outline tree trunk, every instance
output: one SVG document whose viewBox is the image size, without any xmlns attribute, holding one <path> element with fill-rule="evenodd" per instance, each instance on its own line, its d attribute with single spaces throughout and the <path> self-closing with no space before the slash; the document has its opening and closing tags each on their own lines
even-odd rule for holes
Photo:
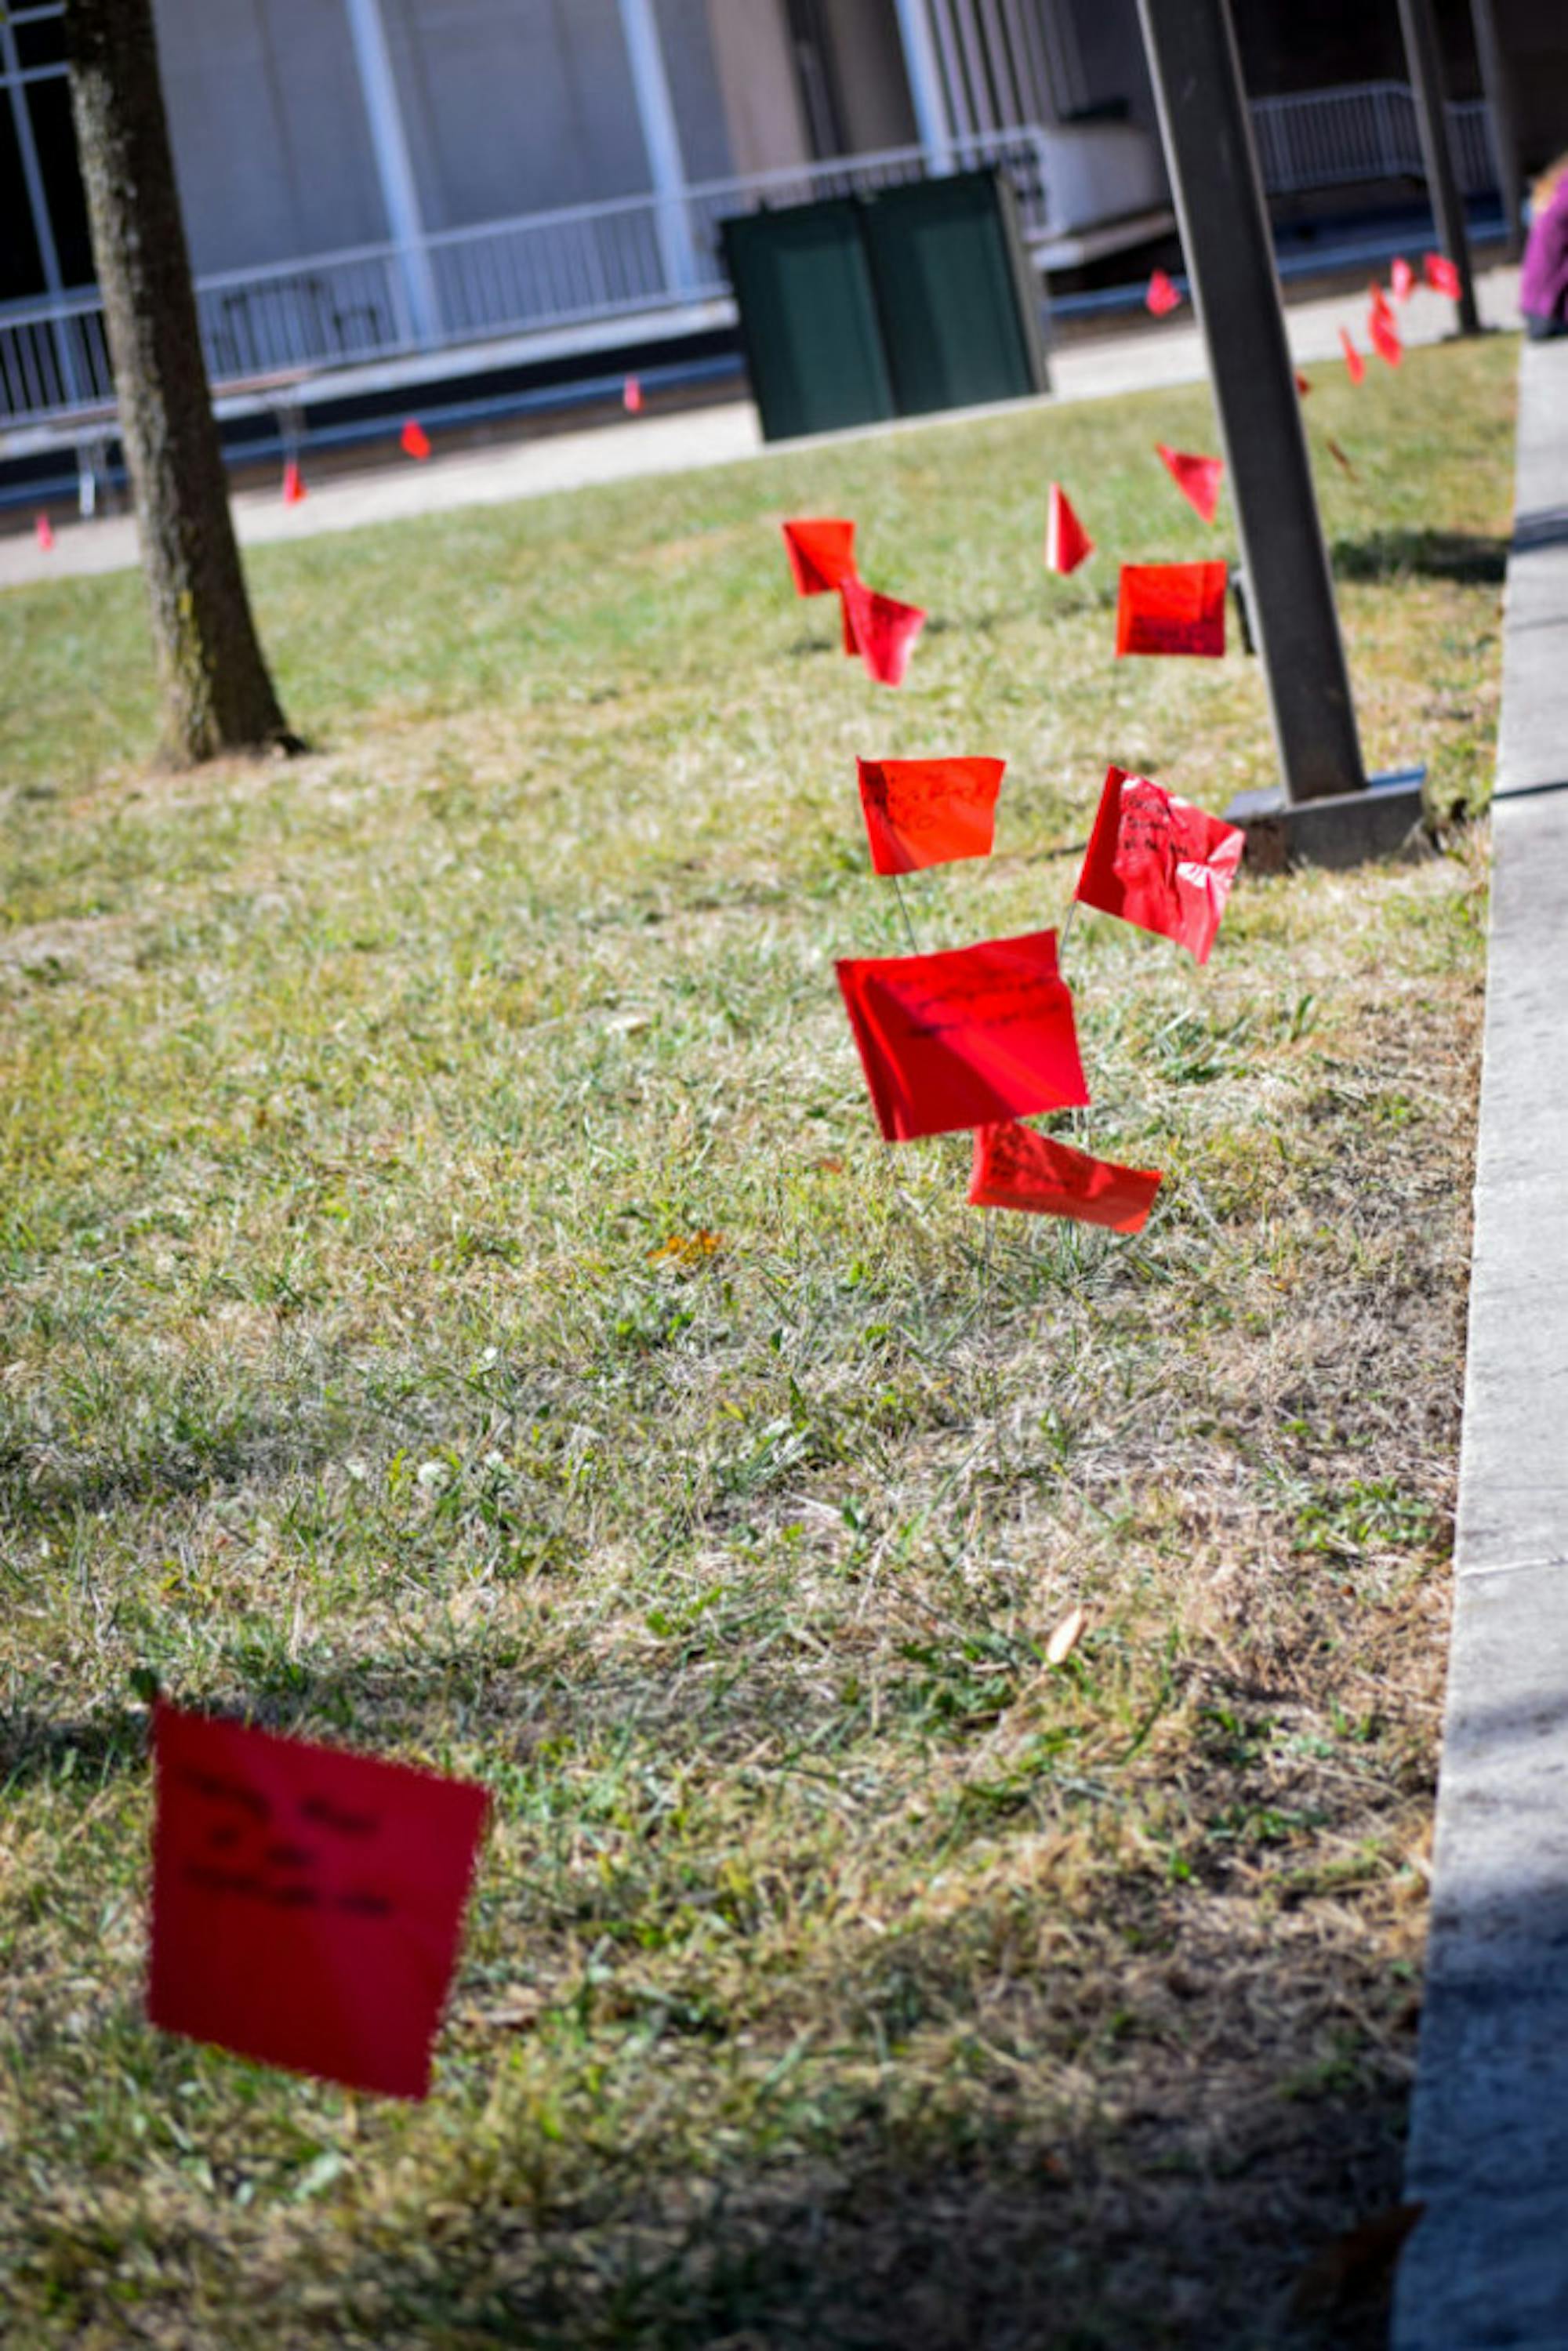
<svg viewBox="0 0 1568 2351">
<path fill-rule="evenodd" d="M 183 766 L 226 752 L 291 743 L 255 630 L 234 532 L 217 431 L 212 410 L 160 80 L 151 0 L 68 0 L 65 17 L 72 108 L 119 409 L 120 434 L 134 495 L 162 686 L 165 756 Z"/>
</svg>

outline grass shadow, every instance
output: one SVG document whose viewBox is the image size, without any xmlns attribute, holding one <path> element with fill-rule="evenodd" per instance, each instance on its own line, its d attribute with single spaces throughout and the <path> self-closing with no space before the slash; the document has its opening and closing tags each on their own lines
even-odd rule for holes
<svg viewBox="0 0 1568 2351">
<path fill-rule="evenodd" d="M 1505 576 L 1510 544 L 1506 538 L 1449 531 L 1394 529 L 1375 532 L 1360 538 L 1334 540 L 1330 552 L 1334 577 L 1349 580 L 1381 582 L 1405 575 L 1443 580 L 1465 585 L 1500 584 Z"/>
</svg>

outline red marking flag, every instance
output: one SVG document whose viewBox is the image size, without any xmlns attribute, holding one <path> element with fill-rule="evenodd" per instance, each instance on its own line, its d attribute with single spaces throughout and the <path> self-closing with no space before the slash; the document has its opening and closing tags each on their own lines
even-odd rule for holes
<svg viewBox="0 0 1568 2351">
<path fill-rule="evenodd" d="M 1224 561 L 1137 566 L 1124 564 L 1121 569 L 1116 651 L 1118 656 L 1130 654 L 1221 656 L 1225 650 L 1225 601 L 1228 575 Z"/>
<path fill-rule="evenodd" d="M 47 513 L 39 512 L 36 518 L 36 537 L 37 545 L 43 552 L 52 551 L 55 544 L 55 537 L 50 519 Z"/>
<path fill-rule="evenodd" d="M 1147 308 L 1155 317 L 1164 317 L 1181 306 L 1182 297 L 1171 279 L 1163 269 L 1156 268 L 1150 277 L 1145 298 Z"/>
<path fill-rule="evenodd" d="M 883 875 L 896 874 L 958 860 L 989 856 L 993 845 L 996 806 L 1006 761 L 992 758 L 952 758 L 934 759 L 857 760 L 859 787 L 874 872 Z"/>
<path fill-rule="evenodd" d="M 912 653 L 927 617 L 925 611 L 877 593 L 852 576 L 840 582 L 847 651 L 852 641 L 874 681 L 895 688 L 903 684 Z"/>
<path fill-rule="evenodd" d="M 1062 575 L 1070 574 L 1092 553 L 1094 544 L 1084 530 L 1063 489 L 1054 482 L 1050 485 L 1045 555 L 1046 567 L 1051 571 Z"/>
<path fill-rule="evenodd" d="M 1354 342 L 1347 329 L 1343 327 L 1338 330 L 1348 374 L 1353 384 L 1359 385 L 1364 378 L 1365 362 Z"/>
<path fill-rule="evenodd" d="M 1401 303 L 1407 301 L 1415 287 L 1415 274 L 1406 256 L 1397 256 L 1391 264 L 1390 279 L 1393 295 Z"/>
<path fill-rule="evenodd" d="M 904 1141 L 1036 1112 L 1087 1103 L 1070 992 L 1060 976 L 1053 930 L 944 952 L 838 963 L 836 970 L 882 1134 L 887 1141 Z"/>
<path fill-rule="evenodd" d="M 298 461 L 290 459 L 285 463 L 282 484 L 282 500 L 287 505 L 294 505 L 303 502 L 308 494 Z"/>
<path fill-rule="evenodd" d="M 1300 397 L 1304 398 L 1310 395 L 1312 389 L 1312 382 L 1298 370 L 1293 376 L 1294 384 Z"/>
<path fill-rule="evenodd" d="M 1075 892 L 1076 900 L 1185 946 L 1201 966 L 1208 957 L 1242 854 L 1244 833 L 1149 780 L 1110 766 L 1090 843 Z"/>
<path fill-rule="evenodd" d="M 852 521 L 836 518 L 792 519 L 782 524 L 788 559 L 798 595 L 806 597 L 839 590 L 845 580 L 856 578 L 853 547 L 855 526 Z"/>
<path fill-rule="evenodd" d="M 1429 252 L 1424 256 L 1424 270 L 1427 284 L 1436 291 L 1451 299 L 1458 300 L 1460 294 L 1460 279 L 1458 268 L 1452 260 L 1440 253 Z"/>
<path fill-rule="evenodd" d="M 1371 306 L 1368 316 L 1369 339 L 1379 357 L 1390 367 L 1396 368 L 1401 363 L 1403 348 L 1392 311 L 1386 303 L 1379 299 Z"/>
<path fill-rule="evenodd" d="M 639 378 L 634 375 L 628 375 L 624 381 L 622 396 L 624 409 L 628 413 L 634 414 L 641 413 L 643 405 L 643 396 Z"/>
<path fill-rule="evenodd" d="M 1162 444 L 1155 444 L 1156 451 L 1182 494 L 1205 523 L 1213 524 L 1224 467 L 1223 459 L 1178 452 Z"/>
<path fill-rule="evenodd" d="M 432 453 L 432 445 L 427 434 L 417 420 L 410 419 L 403 425 L 400 438 L 402 449 L 410 458 L 422 462 L 428 459 Z"/>
<path fill-rule="evenodd" d="M 387 2095 L 423 2099 L 430 2088 L 431 2051 L 455 1963 L 487 1798 L 482 1787 L 159 1704 L 153 1720 L 157 1782 L 148 2014 L 153 2024 L 257 2061 Z"/>
<path fill-rule="evenodd" d="M 977 1207 L 1011 1209 L 1070 1218 L 1128 1233 L 1138 1231 L 1146 1222 L 1163 1176 L 1159 1172 L 1136 1170 L 1098 1159 L 1009 1120 L 977 1129 L 969 1203 Z"/>
</svg>

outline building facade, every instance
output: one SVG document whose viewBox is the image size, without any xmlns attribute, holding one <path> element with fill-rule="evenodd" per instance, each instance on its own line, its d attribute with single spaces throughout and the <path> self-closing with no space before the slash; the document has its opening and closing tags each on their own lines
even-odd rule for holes
<svg viewBox="0 0 1568 2351">
<path fill-rule="evenodd" d="M 1169 218 L 1134 0 L 154 0 L 162 76 L 210 367 L 220 384 L 429 358 L 492 340 L 591 349 L 594 337 L 715 322 L 727 311 L 716 226 L 725 213 L 976 163 L 1003 162 L 1019 185 L 1027 233 L 1043 266 L 1059 266 L 1146 236 Z M 0 429 L 108 398 L 109 381 L 64 80 L 62 0 L 15 0 L 0 13 Z M 1279 188 L 1376 177 L 1415 163 L 1414 115 L 1390 69 L 1393 2 L 1233 0 L 1269 176 Z M 1523 27 L 1568 20 L 1566 0 L 1491 0 Z M 1309 87 L 1319 53 L 1337 83 L 1364 68 L 1356 89 Z M 1484 128 L 1472 122 L 1469 179 L 1486 175 Z"/>
</svg>

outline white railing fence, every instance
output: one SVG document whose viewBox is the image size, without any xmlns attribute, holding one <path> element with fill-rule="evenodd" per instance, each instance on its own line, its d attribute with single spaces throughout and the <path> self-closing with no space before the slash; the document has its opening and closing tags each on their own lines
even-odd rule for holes
<svg viewBox="0 0 1568 2351">
<path fill-rule="evenodd" d="M 210 376 L 219 392 L 372 361 L 719 300 L 727 295 L 719 224 L 732 214 L 883 187 L 927 176 L 945 161 L 918 146 L 690 186 L 676 201 L 646 196 L 560 209 L 428 235 L 414 255 L 389 244 L 319 256 L 298 262 L 202 277 L 197 283 L 198 313 Z M 1265 182 L 1273 193 L 1420 175 L 1421 165 L 1411 93 L 1400 84 L 1379 84 L 1257 101 L 1252 109 Z M 0 308 L 0 423 L 66 422 L 114 398 L 100 308 L 94 289 Z M 1052 233 L 1050 133 L 1028 127 L 961 135 L 950 143 L 951 164 L 1003 166 L 1017 186 L 1025 235 L 1037 242 Z M 1463 184 L 1470 191 L 1494 184 L 1484 104 L 1452 109 Z M 420 338 L 408 289 L 413 266 L 433 290 L 439 330 Z"/>
<path fill-rule="evenodd" d="M 1254 101 L 1250 109 L 1263 180 L 1271 193 L 1290 193 L 1357 183 L 1424 176 L 1416 106 L 1409 87 L 1391 80 Z M 1496 187 L 1486 104 L 1477 99 L 1448 107 L 1458 174 L 1466 194 Z"/>
</svg>

